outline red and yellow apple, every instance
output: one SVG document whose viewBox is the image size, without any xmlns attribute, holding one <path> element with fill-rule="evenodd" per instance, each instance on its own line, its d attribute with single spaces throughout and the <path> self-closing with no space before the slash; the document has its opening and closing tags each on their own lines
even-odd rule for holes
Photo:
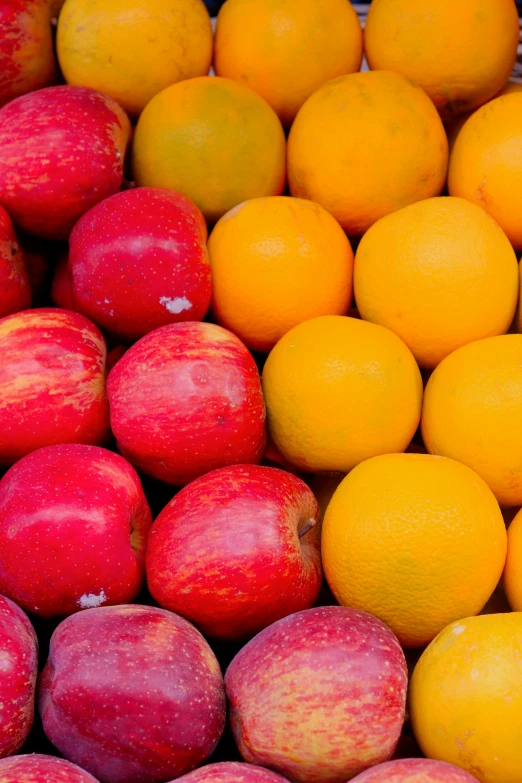
<svg viewBox="0 0 522 783">
<path fill-rule="evenodd" d="M 160 327 L 142 338 L 129 349 L 111 370 L 107 380 L 111 426 L 121 452 L 138 469 L 170 484 L 183 485 L 211 470 L 231 464 L 258 462 L 265 448 L 265 409 L 258 371 L 252 355 L 238 338 L 228 331 L 214 324 L 197 322 L 186 322 Z"/>
<path fill-rule="evenodd" d="M 22 755 L 0 760 L 0 783 L 98 783 L 94 777 L 74 764 L 59 758 L 41 754 L 32 754 L 28 755 Z"/>
<path fill-rule="evenodd" d="M 364 772 L 354 779 L 352 783 L 477 783 L 477 779 L 465 771 L 451 764 L 434 760 L 414 758 L 386 762 Z"/>
<path fill-rule="evenodd" d="M 321 588 L 320 534 L 316 525 L 318 514 L 317 501 L 308 486 L 296 476 L 279 469 L 254 465 L 235 465 L 212 471 L 184 487 L 158 516 L 152 528 L 147 549 L 147 579 L 150 592 L 160 605 L 189 619 L 207 635 L 224 640 L 236 640 L 251 636 L 282 617 L 313 605 Z"/>
<path fill-rule="evenodd" d="M 10 217 L 6 210 L 0 207 L 0 318 L 30 307 L 31 303 L 31 290 L 27 273 L 24 263 L 22 248 L 14 231 Z"/>
<path fill-rule="evenodd" d="M 220 667 L 211 649 L 201 634 L 183 618 L 159 608 L 130 605 L 96 608 L 70 616 L 57 627 L 51 639 L 49 657 L 39 683 L 39 707 L 45 733 L 64 757 L 87 770 L 105 783 L 160 783 L 188 772 L 206 760 L 213 751 L 223 731 L 225 720 L 225 695 Z"/>
<path fill-rule="evenodd" d="M 339 606 L 329 606 L 305 610 L 282 619 L 265 629 L 240 650 L 228 668 L 225 678 L 231 728 L 240 752 L 245 761 L 268 767 L 298 783 L 343 783 L 371 766 L 389 759 L 398 741 L 405 716 L 407 669 L 403 652 L 393 632 L 379 620 L 366 613 Z"/>
<path fill-rule="evenodd" d="M 279 775 L 267 769 L 255 765 L 238 762 L 219 762 L 204 766 L 177 779 L 181 783 L 287 783 L 287 781 Z"/>
</svg>

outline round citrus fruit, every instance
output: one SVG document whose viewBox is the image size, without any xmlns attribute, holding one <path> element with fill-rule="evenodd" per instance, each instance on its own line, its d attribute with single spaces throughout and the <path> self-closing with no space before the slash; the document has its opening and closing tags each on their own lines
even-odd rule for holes
<svg viewBox="0 0 522 783">
<path fill-rule="evenodd" d="M 453 117 L 445 121 L 445 126 L 448 139 L 450 155 L 456 139 L 461 129 L 465 123 L 474 112 L 474 110 Z M 495 98 L 514 93 L 522 92 L 522 83 L 512 79 L 494 96 Z"/>
<path fill-rule="evenodd" d="M 388 71 L 351 74 L 332 80 L 315 92 L 302 106 L 292 126 L 288 141 L 288 175 L 292 195 L 317 201 L 335 216 L 349 235 L 361 235 L 378 219 L 408 204 L 440 194 L 445 181 L 448 147 L 443 125 L 433 104 L 423 91 L 402 76 Z"/>
<path fill-rule="evenodd" d="M 372 0 L 365 28 L 364 43 L 367 60 L 372 69 L 389 69 L 408 77 L 428 94 L 444 117 L 468 111 L 485 103 L 503 87 L 511 74 L 516 59 L 519 36 L 519 20 L 514 0 L 407 0 Z"/>
<path fill-rule="evenodd" d="M 425 445 L 430 453 L 450 457 L 471 467 L 486 481 L 502 506 L 522 505 L 522 335 L 509 334 L 485 339 L 463 346 L 447 357 L 433 372 L 426 386 L 422 418 L 422 432 Z"/>
<path fill-rule="evenodd" d="M 311 94 L 329 79 L 359 70 L 362 58 L 362 32 L 358 17 L 351 3 L 344 0 L 280 0 L 276 3 L 265 0 L 227 0 L 218 14 L 215 42 L 214 67 L 217 74 L 243 82 L 261 95 L 274 109 L 285 126 L 290 126 L 300 107 Z"/>
<path fill-rule="evenodd" d="M 471 617 L 451 624 L 425 650 L 415 668 L 410 685 L 409 713 L 417 741 L 425 755 L 457 765 L 476 777 L 482 783 L 520 783 L 522 764 L 522 744 L 520 740 L 520 716 L 522 712 L 522 612 Z"/>
<path fill-rule="evenodd" d="M 519 511 L 512 520 L 508 528 L 508 545 L 507 556 L 503 578 L 504 590 L 510 606 L 514 611 L 522 611 L 522 511 Z"/>
<path fill-rule="evenodd" d="M 353 318 L 332 315 L 323 316 L 306 321 L 290 330 L 273 348 L 265 364 L 262 378 L 271 437 L 281 454 L 292 463 L 310 472 L 338 471 L 346 473 L 364 459 L 379 454 L 405 450 L 414 434 L 418 423 L 422 397 L 422 383 L 418 367 L 410 351 L 398 337 L 385 328 Z"/>
<path fill-rule="evenodd" d="M 441 197 L 418 202 L 383 218 L 373 225 L 361 240 L 356 255 L 354 283 L 357 306 L 362 318 L 387 327 L 401 337 L 411 350 L 421 367 L 433 368 L 452 351 L 469 342 L 507 332 L 514 318 L 518 295 L 518 263 L 512 247 L 504 233 L 495 222 L 478 207 L 464 199 Z"/>
<path fill-rule="evenodd" d="M 207 74 L 211 65 L 213 43 L 210 19 L 202 0 L 95 0 L 67 0 L 59 17 L 57 40 L 59 61 L 66 81 L 71 84 L 90 87 L 111 96 L 131 114 L 138 115 L 152 97 L 171 84 L 186 79 Z"/>
<path fill-rule="evenodd" d="M 200 77 L 169 86 L 153 98 L 140 116 L 136 130 L 133 147 L 133 172 L 138 185 L 166 187 L 182 193 L 196 203 L 208 221 L 213 222 L 239 203 L 251 198 L 281 194 L 285 185 L 285 136 L 277 115 L 261 97 L 248 88 L 232 80 L 216 77 Z"/>
<path fill-rule="evenodd" d="M 319 205 L 309 201 L 281 196 L 254 199 L 237 206 L 219 220 L 210 237 L 209 244 L 213 289 L 213 310 L 219 323 L 236 334 L 251 349 L 268 352 L 287 331 L 301 322 L 320 315 L 346 314 L 352 298 L 353 252 L 344 232 L 334 218 Z"/>
<path fill-rule="evenodd" d="M 522 249 L 522 222 L 520 218 L 522 211 L 522 92 L 512 92 L 494 99 L 480 108 L 465 122 L 453 144 L 448 173 L 448 188 L 451 195 L 463 197 L 479 205 L 499 223 L 516 249 Z"/>
</svg>

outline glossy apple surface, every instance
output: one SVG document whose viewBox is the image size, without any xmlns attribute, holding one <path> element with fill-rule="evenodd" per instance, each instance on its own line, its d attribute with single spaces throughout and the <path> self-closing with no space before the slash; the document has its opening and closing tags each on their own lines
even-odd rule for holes
<svg viewBox="0 0 522 783">
<path fill-rule="evenodd" d="M 230 725 L 240 752 L 245 761 L 268 767 L 299 783 L 343 783 L 369 767 L 390 758 L 398 741 L 405 715 L 407 670 L 403 652 L 394 634 L 379 620 L 365 613 L 339 606 L 327 606 L 302 611 L 280 620 L 264 630 L 241 649 L 228 668 L 225 678 L 229 707 Z"/>
<path fill-rule="evenodd" d="M 30 307 L 31 303 L 31 290 L 27 273 L 25 266 L 22 248 L 15 233 L 10 217 L 6 210 L 0 207 L 0 318 Z"/>
<path fill-rule="evenodd" d="M 189 619 L 207 635 L 226 640 L 240 639 L 253 635 L 280 618 L 313 605 L 321 587 L 320 536 L 317 525 L 318 509 L 314 495 L 305 483 L 295 476 L 279 469 L 254 465 L 235 465 L 212 471 L 184 487 L 158 516 L 152 528 L 147 551 L 147 580 L 151 594 L 160 605 Z M 311 524 L 312 528 L 299 539 L 298 532 Z"/>
<path fill-rule="evenodd" d="M 359 775 L 354 779 L 354 783 L 477 783 L 477 779 L 465 771 L 451 764 L 434 760 L 415 758 L 413 759 L 402 759 L 381 764 Z"/>
<path fill-rule="evenodd" d="M 177 779 L 181 783 L 286 783 L 285 779 L 279 775 L 267 769 L 255 765 L 238 762 L 220 762 L 207 765 L 183 776 Z"/>
<path fill-rule="evenodd" d="M 0 783 L 98 783 L 95 778 L 77 766 L 59 758 L 41 754 L 32 754 L 28 755 L 22 755 L 0 761 Z"/>
<path fill-rule="evenodd" d="M 208 310 L 211 294 L 210 267 L 206 245 L 207 227 L 201 212 L 188 198 L 173 191 L 160 188 L 135 188 L 117 194 L 96 205 L 79 220 L 71 233 L 69 263 L 71 272 L 74 309 L 83 313 L 109 332 L 122 339 L 134 341 L 155 329 L 170 323 L 201 320 Z"/>
<path fill-rule="evenodd" d="M 132 605 L 98 608 L 72 615 L 59 625 L 51 638 L 49 658 L 40 679 L 39 692 L 39 707 L 46 735 L 65 757 L 89 771 L 104 783 L 158 783 L 177 777 L 203 763 L 213 751 L 223 731 L 225 718 L 225 699 L 223 681 L 218 662 L 203 636 L 183 618 L 159 608 Z"/>
<path fill-rule="evenodd" d="M 162 327 L 148 334 L 131 347 L 111 370 L 107 380 L 107 391 L 110 403 L 111 426 L 121 452 L 136 467 L 146 473 L 173 485 L 183 485 L 211 470 L 231 464 L 258 462 L 265 447 L 265 410 L 258 371 L 252 356 L 239 339 L 225 329 L 209 323 L 186 322 Z"/>
<path fill-rule="evenodd" d="M 119 455 L 95 446 L 67 444 L 42 448 L 19 460 L 0 480 L 0 590 L 27 611 L 44 617 L 65 616 L 79 610 L 107 604 L 131 603 L 136 597 L 144 580 L 146 540 L 151 523 L 151 513 L 138 477 L 131 465 Z"/>
<path fill-rule="evenodd" d="M 106 346 L 100 331 L 83 316 L 64 310 L 44 308 L 23 311 L 0 320 L 0 465 L 10 465 L 23 456 L 43 446 L 69 442 L 96 444 L 104 442 L 109 432 L 109 413 L 105 387 Z"/>
<path fill-rule="evenodd" d="M 13 100 L 0 110 L 0 202 L 9 212 L 15 224 L 31 234 L 50 239 L 66 239 L 77 219 L 95 204 L 118 191 L 122 185 L 125 153 L 130 133 L 130 123 L 124 111 L 110 98 L 87 88 L 61 85 L 33 92 Z"/>
</svg>

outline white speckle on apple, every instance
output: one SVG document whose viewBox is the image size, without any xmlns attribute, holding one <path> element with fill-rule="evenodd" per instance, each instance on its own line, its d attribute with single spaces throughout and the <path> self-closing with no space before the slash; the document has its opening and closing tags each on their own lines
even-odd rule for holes
<svg viewBox="0 0 522 783">
<path fill-rule="evenodd" d="M 159 299 L 160 304 L 164 306 L 170 313 L 174 314 L 178 314 L 185 310 L 192 308 L 192 303 L 185 296 L 181 297 L 171 298 L 163 296 Z"/>
<path fill-rule="evenodd" d="M 80 597 L 77 601 L 78 607 L 79 605 L 82 609 L 91 608 L 95 608 L 103 604 L 107 600 L 107 596 L 102 588 L 98 595 L 93 593 L 85 594 Z"/>
<path fill-rule="evenodd" d="M 4 673 L 12 671 L 13 667 L 13 661 L 11 655 L 5 651 L 0 652 L 0 672 Z"/>
</svg>

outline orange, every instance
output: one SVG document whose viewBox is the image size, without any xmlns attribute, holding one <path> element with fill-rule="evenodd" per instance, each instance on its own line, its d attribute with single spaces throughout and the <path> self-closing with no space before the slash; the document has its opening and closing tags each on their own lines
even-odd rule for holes
<svg viewBox="0 0 522 783">
<path fill-rule="evenodd" d="M 371 613 L 385 622 L 395 633 L 404 647 L 425 646 L 451 621 L 479 613 L 493 592 L 501 576 L 506 556 L 506 531 L 498 504 L 484 481 L 470 469 L 452 460 L 419 454 L 392 454 L 375 457 L 358 465 L 340 484 L 328 506 L 323 523 L 322 538 L 322 553 L 325 576 L 332 591 L 340 604 Z"/>
<path fill-rule="evenodd" d="M 250 349 L 268 352 L 287 331 L 301 322 L 320 315 L 347 313 L 352 297 L 353 252 L 344 232 L 334 218 L 319 205 L 309 201 L 281 196 L 255 199 L 239 205 L 220 219 L 210 236 L 209 247 L 213 286 L 213 310 L 219 323 L 236 334 Z"/>
<path fill-rule="evenodd" d="M 409 712 L 416 739 L 425 755 L 457 765 L 472 774 L 482 783 L 520 783 L 522 766 L 522 744 L 520 740 L 520 717 L 522 713 L 522 612 L 466 618 L 449 626 L 424 651 L 413 673 L 410 685 Z"/>
<path fill-rule="evenodd" d="M 445 125 L 448 138 L 450 153 L 460 130 L 464 124 L 475 111 L 469 111 L 454 117 L 447 121 Z M 522 92 L 522 83 L 514 80 L 509 80 L 502 90 L 495 95 L 494 98 L 514 93 Z"/>
<path fill-rule="evenodd" d="M 218 14 L 215 42 L 214 67 L 217 74 L 243 82 L 261 95 L 274 109 L 285 126 L 290 126 L 299 108 L 310 95 L 329 79 L 359 70 L 362 58 L 362 32 L 358 17 L 352 5 L 346 0 L 227 0 Z"/>
<path fill-rule="evenodd" d="M 444 128 L 435 108 L 424 92 L 400 75 L 385 71 L 353 74 L 332 80 L 318 90 L 304 103 L 295 120 L 288 139 L 288 175 L 292 195 L 317 201 L 334 215 L 349 235 L 360 235 L 380 218 L 411 203 L 440 194 L 445 181 L 447 161 L 447 141 Z"/>
<path fill-rule="evenodd" d="M 492 98 L 505 84 L 511 74 L 516 59 L 519 36 L 519 20 L 514 0 L 405 0 L 373 0 L 367 18 L 364 39 L 366 57 L 371 69 L 389 69 L 408 77 L 428 94 L 444 117 L 472 110 Z"/>
<path fill-rule="evenodd" d="M 372 226 L 361 240 L 356 255 L 354 285 L 357 305 L 362 318 L 387 327 L 400 336 L 411 350 L 421 367 L 433 368 L 452 351 L 471 341 L 507 332 L 514 317 L 518 296 L 518 268 L 516 256 L 506 236 L 496 223 L 477 206 L 463 199 L 443 197 L 426 200 L 407 207 L 383 218 Z"/>
<path fill-rule="evenodd" d="M 135 133 L 133 148 L 133 172 L 138 185 L 165 187 L 181 192 L 197 204 L 208 221 L 214 222 L 233 207 L 247 199 L 283 193 L 285 183 L 285 136 L 277 115 L 265 101 L 250 89 L 232 80 L 216 77 L 200 77 L 175 84 L 156 95 L 141 114 Z"/>
<path fill-rule="evenodd" d="M 426 386 L 422 419 L 422 432 L 425 445 L 430 453 L 451 457 L 471 467 L 486 481 L 502 506 L 522 505 L 522 335 L 509 334 L 482 340 L 463 346 L 449 356 L 435 369 Z"/>
<path fill-rule="evenodd" d="M 71 84 L 89 87 L 109 95 L 131 114 L 138 115 L 153 96 L 171 84 L 186 79 L 207 74 L 211 64 L 213 44 L 210 18 L 202 0 L 82 0 L 66 0 L 60 15 L 57 34 L 57 46 L 59 61 L 66 81 Z"/>
<path fill-rule="evenodd" d="M 273 348 L 265 364 L 262 377 L 270 434 L 278 450 L 288 461 L 309 472 L 347 472 L 361 461 L 377 454 L 405 450 L 412 438 L 418 425 L 422 396 L 422 383 L 419 370 L 411 353 L 402 341 L 388 329 L 353 318 L 332 315 L 307 320 L 292 329 Z"/>
<path fill-rule="evenodd" d="M 513 92 L 495 99 L 479 109 L 465 122 L 454 143 L 449 164 L 448 188 L 451 195 L 463 197 L 479 205 L 499 223 L 516 249 L 522 249 L 522 222 L 520 218 L 522 211 L 522 92 Z"/>
<path fill-rule="evenodd" d="M 522 611 L 522 510 L 515 515 L 508 528 L 508 549 L 503 581 L 506 596 L 512 609 L 518 611 Z"/>
</svg>

